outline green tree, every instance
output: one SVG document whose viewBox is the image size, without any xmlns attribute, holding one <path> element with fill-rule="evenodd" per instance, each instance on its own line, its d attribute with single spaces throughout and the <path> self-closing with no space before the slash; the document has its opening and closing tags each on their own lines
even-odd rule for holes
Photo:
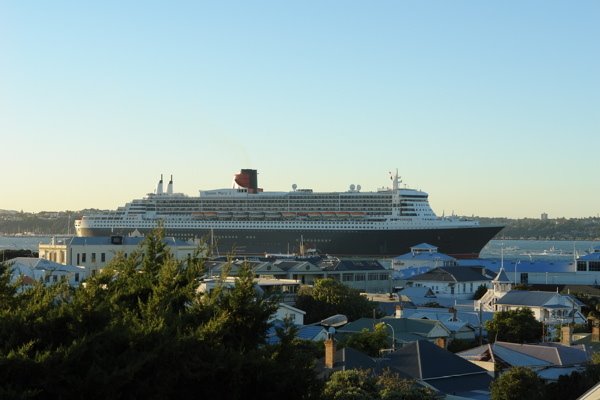
<svg viewBox="0 0 600 400">
<path fill-rule="evenodd" d="M 326 383 L 323 392 L 322 400 L 370 400 L 379 398 L 378 389 L 376 383 L 376 379 L 368 370 L 349 369 L 351 370 L 338 371 L 334 372 Z"/>
<path fill-rule="evenodd" d="M 403 379 L 399 375 L 388 370 L 384 370 L 379 376 L 375 376 L 371 371 L 365 370 L 349 369 L 351 370 L 339 371 L 334 372 L 326 383 L 323 392 L 322 399 L 329 400 L 427 400 L 433 400 L 437 398 L 436 393 L 431 389 L 420 386 L 416 381 L 409 379 Z"/>
<path fill-rule="evenodd" d="M 360 291 L 349 287 L 336 280 L 328 278 L 316 281 L 313 287 L 304 286 L 299 291 L 296 302 L 296 306 L 306 312 L 305 321 L 309 323 L 317 322 L 323 319 L 336 314 L 342 314 L 347 316 L 350 321 L 363 317 L 368 317 L 373 315 L 376 305 L 360 294 Z"/>
<path fill-rule="evenodd" d="M 483 285 L 479 285 L 473 296 L 474 301 L 475 300 L 478 300 L 482 298 L 488 290 L 486 286 L 482 284 Z"/>
<path fill-rule="evenodd" d="M 535 319 L 533 311 L 528 308 L 519 308 L 515 310 L 496 312 L 492 320 L 486 322 L 485 326 L 488 331 L 488 335 L 490 339 L 517 343 L 523 343 L 539 341 L 542 335 L 542 323 Z"/>
<path fill-rule="evenodd" d="M 376 383 L 379 391 L 379 395 L 382 400 L 431 400 L 438 399 L 438 396 L 434 390 L 420 385 L 414 380 L 401 378 L 398 374 L 394 373 L 389 370 L 384 370 L 383 373 L 378 376 Z"/>
<path fill-rule="evenodd" d="M 315 396 L 321 390 L 314 371 L 314 353 L 293 339 L 293 331 L 281 332 L 282 340 L 277 346 L 266 345 L 267 320 L 277 306 L 273 300 L 265 298 L 256 291 L 250 267 L 243 267 L 232 290 L 221 286 L 211 293 L 201 294 L 196 291 L 204 267 L 200 259 L 177 262 L 164 245 L 160 232 L 156 232 L 145 241 L 144 246 L 128 257 L 118 256 L 101 272 L 90 278 L 76 290 L 63 283 L 46 287 L 40 283 L 22 290 L 8 282 L 5 267 L 0 273 L 0 296 L 4 300 L 0 312 L 0 399 L 77 399 L 136 398 L 153 399 L 180 398 L 242 399 L 254 397 L 303 399 Z"/>
<path fill-rule="evenodd" d="M 524 367 L 513 367 L 504 373 L 493 382 L 491 386 L 491 400 L 519 400 L 523 399 L 534 400 L 540 400 L 544 399 L 544 383 L 531 369 Z"/>
<path fill-rule="evenodd" d="M 387 325 L 384 323 L 379 323 L 375 325 L 373 332 L 365 328 L 360 332 L 349 335 L 339 342 L 340 347 L 350 347 L 377 358 L 380 354 L 380 350 L 386 348 L 391 348 L 392 346 Z"/>
</svg>

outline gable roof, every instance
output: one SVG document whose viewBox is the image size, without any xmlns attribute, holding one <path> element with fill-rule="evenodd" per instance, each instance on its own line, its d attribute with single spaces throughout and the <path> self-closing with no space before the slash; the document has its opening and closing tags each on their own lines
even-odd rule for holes
<svg viewBox="0 0 600 400">
<path fill-rule="evenodd" d="M 392 326 L 396 340 L 403 341 L 403 337 L 407 341 L 412 341 L 426 337 L 432 338 L 439 337 L 449 337 L 450 331 L 439 322 L 431 320 L 412 319 L 406 318 L 385 318 L 379 319 L 365 318 L 361 318 L 338 329 L 339 333 L 354 333 L 359 332 L 365 329 L 372 331 L 376 324 L 383 322 Z"/>
<path fill-rule="evenodd" d="M 509 366 L 540 367 L 544 368 L 553 367 L 569 367 L 584 364 L 589 361 L 589 354 L 584 346 L 565 346 L 558 343 L 551 342 L 538 344 L 518 344 L 514 343 L 498 341 L 494 343 L 481 346 L 457 353 L 461 357 L 467 360 L 479 361 L 484 360 L 498 361 Z"/>
<path fill-rule="evenodd" d="M 380 263 L 376 260 L 356 260 L 345 259 L 341 260 L 337 260 L 332 262 L 328 260 L 322 262 L 319 265 L 323 270 L 328 271 L 377 271 L 388 272 L 388 270 Z"/>
<path fill-rule="evenodd" d="M 497 304 L 539 307 L 543 306 L 559 294 L 555 292 L 527 291 L 513 290 L 508 292 L 502 297 L 497 300 Z"/>
<path fill-rule="evenodd" d="M 448 267 L 438 267 L 431 270 L 420 275 L 415 276 L 409 279 L 411 281 L 428 281 L 451 282 L 476 282 L 490 280 L 496 275 L 493 272 L 482 267 L 472 266 L 473 267 L 457 266 L 450 266 Z"/>
<path fill-rule="evenodd" d="M 496 347 L 500 347 L 514 351 L 557 366 L 567 366 L 581 364 L 585 363 L 589 361 L 589 356 L 584 345 L 576 346 L 566 346 L 559 343 L 550 342 L 541 344 L 520 344 L 505 342 L 496 342 L 494 345 L 494 351 L 496 351 Z"/>
<path fill-rule="evenodd" d="M 78 267 L 71 265 L 62 264 L 51 261 L 46 259 L 33 257 L 17 257 L 7 261 L 8 265 L 12 266 L 15 269 L 22 271 L 23 268 L 32 270 L 45 271 L 50 271 L 72 273 L 76 273 L 84 271 L 82 267 Z"/>
<path fill-rule="evenodd" d="M 482 368 L 460 357 L 425 340 L 419 340 L 404 347 L 389 355 L 389 360 L 385 364 L 388 368 L 422 381 L 447 394 L 456 394 L 470 392 L 489 392 L 489 386 L 492 380 L 491 376 Z"/>
</svg>

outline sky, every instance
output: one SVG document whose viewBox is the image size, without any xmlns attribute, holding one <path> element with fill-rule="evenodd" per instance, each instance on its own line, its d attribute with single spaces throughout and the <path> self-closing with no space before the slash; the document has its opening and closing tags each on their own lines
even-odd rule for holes
<svg viewBox="0 0 600 400">
<path fill-rule="evenodd" d="M 175 191 L 195 196 L 201 190 L 231 187 L 233 174 L 244 168 L 258 169 L 259 186 L 266 191 L 288 191 L 293 184 L 318 191 L 345 191 L 352 183 L 369 192 L 390 185 L 389 172 L 397 170 L 406 186 L 428 192 L 430 203 L 436 214 L 537 219 L 544 211 L 551 218 L 597 216 L 600 212 L 597 151 L 600 138 L 600 2 L 594 1 L 320 1 L 36 1 L 0 0 L 0 147 L 2 155 L 0 209 L 34 212 L 93 208 L 114 209 L 155 190 L 160 174 L 173 175 Z"/>
</svg>

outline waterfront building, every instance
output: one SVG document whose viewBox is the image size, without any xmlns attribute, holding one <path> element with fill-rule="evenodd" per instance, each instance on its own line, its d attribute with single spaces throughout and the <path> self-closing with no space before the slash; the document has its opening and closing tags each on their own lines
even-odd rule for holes
<svg viewBox="0 0 600 400">
<path fill-rule="evenodd" d="M 144 238 L 140 236 L 108 236 L 104 237 L 73 237 L 61 239 L 54 238 L 48 243 L 39 243 L 39 258 L 62 264 L 67 264 L 85 267 L 90 275 L 103 268 L 119 253 L 126 256 L 140 250 Z M 198 246 L 196 243 L 184 241 L 165 236 L 164 242 L 176 259 L 184 260 L 193 255 Z"/>
</svg>

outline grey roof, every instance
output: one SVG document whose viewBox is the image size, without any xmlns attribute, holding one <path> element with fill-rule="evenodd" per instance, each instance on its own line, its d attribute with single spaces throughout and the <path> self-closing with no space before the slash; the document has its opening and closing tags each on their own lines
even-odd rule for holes
<svg viewBox="0 0 600 400">
<path fill-rule="evenodd" d="M 443 392 L 449 394 L 455 394 L 473 391 L 488 391 L 492 379 L 484 369 L 460 357 L 425 340 L 420 340 L 403 347 L 390 355 L 385 365 L 394 370 L 405 374 L 417 380 L 422 380 Z"/>
<path fill-rule="evenodd" d="M 494 346 L 495 353 L 498 347 L 511 350 L 546 362 L 553 365 L 560 366 L 567 366 L 581 364 L 585 363 L 589 361 L 589 356 L 584 345 L 576 346 L 566 346 L 559 343 L 552 342 L 540 344 L 520 344 L 504 342 L 496 342 Z"/>
<path fill-rule="evenodd" d="M 68 244 L 72 246 L 75 245 L 101 246 L 111 245 L 113 236 L 82 237 L 74 236 L 67 240 Z M 122 241 L 120 245 L 136 246 L 141 245 L 145 238 L 143 237 L 118 236 Z M 172 237 L 165 237 L 162 242 L 169 246 L 191 246 L 191 243 Z"/>
<path fill-rule="evenodd" d="M 565 367 L 584 364 L 589 361 L 589 355 L 584 345 L 567 346 L 553 342 L 537 344 L 520 344 L 498 341 L 492 344 L 485 345 L 457 353 L 461 357 L 467 360 L 499 360 L 511 366 L 540 367 L 544 367 L 554 366 Z"/>
<path fill-rule="evenodd" d="M 423 274 L 410 278 L 411 281 L 429 281 L 452 282 L 473 282 L 487 280 L 491 280 L 495 275 L 493 272 L 482 267 L 450 266 L 452 267 L 439 267 L 431 270 Z"/>
<path fill-rule="evenodd" d="M 28 257 L 17 257 L 10 260 L 8 260 L 8 264 L 14 267 L 23 266 L 31 269 L 40 270 L 51 271 L 74 272 L 81 272 L 82 268 L 71 265 L 67 265 L 58 263 L 48 260 L 42 258 Z"/>
<path fill-rule="evenodd" d="M 505 271 L 503 267 L 501 267 L 500 270 L 496 276 L 493 280 L 495 282 L 503 283 L 512 282 L 507 276 Z"/>
<path fill-rule="evenodd" d="M 284 271 L 287 271 L 297 266 L 299 264 L 304 262 L 302 262 L 297 261 L 279 260 L 274 263 L 274 265 L 275 265 L 279 268 Z"/>
<path fill-rule="evenodd" d="M 413 335 L 418 335 L 420 339 L 428 335 L 437 325 L 443 328 L 447 331 L 438 321 L 403 318 L 385 318 L 379 319 L 365 318 L 361 318 L 353 322 L 349 323 L 338 330 L 338 332 L 345 333 L 343 332 L 350 333 L 359 332 L 365 329 L 372 331 L 375 325 L 382 322 L 385 322 L 393 327 L 396 339 L 400 338 L 400 333 L 409 333 Z"/>
<path fill-rule="evenodd" d="M 407 287 L 398 292 L 399 295 L 404 295 L 410 297 L 408 298 L 417 297 L 428 297 L 434 299 L 435 299 L 435 295 L 431 289 L 427 287 Z"/>
<path fill-rule="evenodd" d="M 380 271 L 384 272 L 388 271 L 385 267 L 375 260 L 356 260 L 344 259 L 332 262 L 328 260 L 323 262 L 319 263 L 319 265 L 323 270 L 328 271 Z"/>
<path fill-rule="evenodd" d="M 549 302 L 554 296 L 559 294 L 555 292 L 527 291 L 512 290 L 504 295 L 504 296 L 497 300 L 497 304 L 508 305 L 525 306 L 536 307 L 540 307 Z"/>
</svg>

